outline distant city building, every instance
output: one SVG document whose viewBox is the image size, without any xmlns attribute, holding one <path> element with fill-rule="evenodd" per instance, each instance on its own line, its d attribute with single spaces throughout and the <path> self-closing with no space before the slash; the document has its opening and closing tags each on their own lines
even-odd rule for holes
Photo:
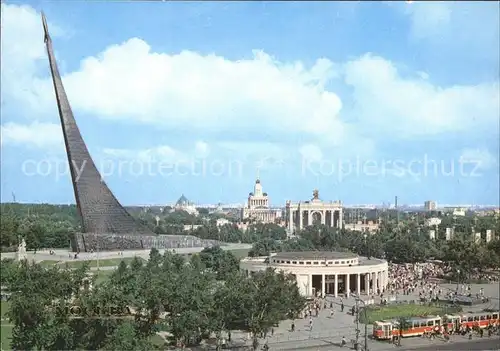
<svg viewBox="0 0 500 351">
<path fill-rule="evenodd" d="M 425 201 L 424 204 L 424 209 L 427 211 L 433 211 L 437 210 L 437 203 L 434 201 Z"/>
<path fill-rule="evenodd" d="M 373 233 L 379 230 L 379 225 L 378 221 L 368 221 L 364 220 L 362 221 L 358 221 L 355 223 L 345 223 L 343 227 L 348 230 L 365 232 L 372 233 Z"/>
<path fill-rule="evenodd" d="M 476 211 L 475 213 L 479 216 L 499 216 L 500 214 L 500 209 L 486 209 L 488 210 L 484 210 Z"/>
<path fill-rule="evenodd" d="M 447 227 L 445 230 L 445 240 L 448 241 L 452 240 L 455 232 L 455 230 L 456 229 L 452 228 Z"/>
<path fill-rule="evenodd" d="M 264 192 L 261 184 L 260 179 L 256 179 L 253 192 L 249 194 L 246 206 L 241 210 L 241 221 L 247 222 L 274 223 L 281 218 L 281 210 L 271 209 L 268 194 Z"/>
<path fill-rule="evenodd" d="M 425 220 L 425 225 L 429 227 L 433 226 L 437 226 L 441 224 L 441 219 L 437 218 L 438 217 L 433 217 Z"/>
<path fill-rule="evenodd" d="M 434 240 L 436 239 L 436 231 L 434 230 L 429 230 L 429 239 Z"/>
<path fill-rule="evenodd" d="M 181 210 L 193 215 L 197 216 L 199 214 L 197 208 L 196 210 L 196 206 L 192 203 L 182 194 L 180 198 L 178 200 L 173 208 L 173 211 L 179 211 Z"/>
<path fill-rule="evenodd" d="M 216 220 L 216 225 L 217 227 L 221 227 L 228 224 L 232 224 L 231 223 L 228 219 L 222 218 L 220 218 Z"/>
<path fill-rule="evenodd" d="M 466 216 L 467 212 L 467 211 L 465 208 L 461 207 L 446 207 L 445 206 L 444 211 L 452 215 L 453 216 L 462 217 Z"/>
<path fill-rule="evenodd" d="M 486 230 L 485 240 L 487 244 L 488 243 L 493 239 L 495 235 L 493 230 L 490 229 Z"/>
<path fill-rule="evenodd" d="M 294 204 L 289 201 L 286 204 L 286 220 L 287 230 L 290 232 L 301 230 L 305 227 L 316 223 L 331 227 L 342 228 L 343 208 L 341 201 L 327 202 L 320 200 L 318 190 L 313 190 L 313 198 L 309 201 L 301 202 Z"/>
</svg>

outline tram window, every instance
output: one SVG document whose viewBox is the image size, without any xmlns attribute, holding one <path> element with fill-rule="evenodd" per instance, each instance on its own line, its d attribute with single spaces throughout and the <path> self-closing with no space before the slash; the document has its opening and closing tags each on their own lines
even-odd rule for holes
<svg viewBox="0 0 500 351">
<path fill-rule="evenodd" d="M 290 264 L 290 261 L 286 261 L 287 264 Z"/>
<path fill-rule="evenodd" d="M 334 262 L 330 261 L 326 264 L 330 265 L 333 264 L 333 263 Z"/>
<path fill-rule="evenodd" d="M 468 322 L 472 322 L 473 321 L 473 317 L 469 316 L 467 319 Z"/>
<path fill-rule="evenodd" d="M 315 265 L 318 265 L 320 263 L 316 261 L 312 263 Z"/>
<path fill-rule="evenodd" d="M 479 321 L 479 317 L 478 316 L 474 316 L 474 321 Z"/>
<path fill-rule="evenodd" d="M 427 326 L 433 326 L 434 324 L 432 320 L 427 322 Z"/>
<path fill-rule="evenodd" d="M 481 317 L 480 315 L 480 320 L 482 321 L 486 320 L 486 318 L 483 314 Z"/>
<path fill-rule="evenodd" d="M 493 318 L 492 317 L 491 315 L 487 315 L 486 318 L 487 319 L 489 320 Z"/>
<path fill-rule="evenodd" d="M 420 327 L 426 327 L 426 322 L 420 322 Z"/>
<path fill-rule="evenodd" d="M 297 264 L 297 261 L 292 261 L 292 264 Z"/>
<path fill-rule="evenodd" d="M 345 261 L 341 261 L 341 264 L 345 264 Z"/>
<path fill-rule="evenodd" d="M 334 264 L 339 264 L 339 261 L 335 261 Z"/>
<path fill-rule="evenodd" d="M 305 263 L 303 261 L 299 261 L 299 264 L 303 265 Z"/>
<path fill-rule="evenodd" d="M 312 263 L 308 261 L 307 260 L 306 265 L 310 265 Z"/>
<path fill-rule="evenodd" d="M 498 319 L 498 314 L 493 314 L 493 319 Z"/>
<path fill-rule="evenodd" d="M 435 320 L 434 323 L 434 325 L 440 325 L 440 320 Z"/>
</svg>

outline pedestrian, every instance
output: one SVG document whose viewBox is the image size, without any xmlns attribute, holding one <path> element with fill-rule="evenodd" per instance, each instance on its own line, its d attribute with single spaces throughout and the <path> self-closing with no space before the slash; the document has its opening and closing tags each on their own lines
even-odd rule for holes
<svg viewBox="0 0 500 351">
<path fill-rule="evenodd" d="M 295 323 L 293 320 L 291 326 L 291 331 L 294 332 L 295 330 Z"/>
<path fill-rule="evenodd" d="M 345 311 L 344 310 L 344 305 L 345 304 L 341 303 L 341 312 Z"/>
<path fill-rule="evenodd" d="M 334 309 L 331 309 L 330 314 L 330 318 L 333 318 L 334 314 Z"/>
</svg>

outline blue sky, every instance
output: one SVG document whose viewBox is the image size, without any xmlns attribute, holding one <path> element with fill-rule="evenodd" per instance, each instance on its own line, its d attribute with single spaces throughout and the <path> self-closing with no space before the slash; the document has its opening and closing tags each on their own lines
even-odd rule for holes
<svg viewBox="0 0 500 351">
<path fill-rule="evenodd" d="M 64 83 L 80 129 L 92 155 L 111 189 L 124 204 L 159 204 L 173 202 L 183 193 L 195 203 L 244 203 L 258 173 L 273 205 L 280 206 L 287 200 L 308 200 L 316 187 L 324 200 L 341 200 L 347 204 L 391 202 L 396 194 L 401 202 L 411 204 L 432 200 L 449 204 L 499 204 L 499 12 L 497 3 L 405 2 L 270 2 L 157 3 L 151 2 L 7 2 L 2 5 L 2 136 L 1 201 L 11 201 L 13 191 L 20 202 L 74 203 L 38 14 L 43 9 L 46 13 Z"/>
</svg>

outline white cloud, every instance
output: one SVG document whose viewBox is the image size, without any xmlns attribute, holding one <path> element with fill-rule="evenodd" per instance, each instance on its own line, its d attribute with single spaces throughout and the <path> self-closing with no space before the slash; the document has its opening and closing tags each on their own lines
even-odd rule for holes
<svg viewBox="0 0 500 351">
<path fill-rule="evenodd" d="M 253 58 L 236 61 L 215 55 L 202 55 L 188 50 L 175 54 L 154 52 L 146 42 L 136 37 L 119 44 L 110 46 L 97 55 L 83 59 L 78 70 L 66 74 L 63 79 L 76 116 L 81 113 L 118 122 L 124 120 L 148 124 L 157 128 L 197 128 L 204 132 L 217 131 L 219 135 L 226 135 L 218 147 L 229 151 L 233 149 L 246 158 L 270 157 L 276 159 L 284 159 L 290 156 L 290 146 L 271 142 L 233 143 L 231 133 L 243 131 L 259 140 L 278 140 L 283 136 L 300 144 L 311 144 L 330 158 L 343 156 L 346 152 L 356 156 L 373 150 L 377 139 L 391 137 L 404 139 L 432 134 L 489 130 L 498 130 L 499 93 L 497 85 L 489 85 L 440 87 L 432 83 L 432 77 L 424 76 L 414 79 L 403 78 L 392 62 L 381 57 L 366 55 L 344 64 L 336 64 L 322 57 L 312 67 L 300 62 L 278 62 L 263 51 L 255 51 Z M 13 74 L 2 74 L 2 97 L 19 106 L 29 108 L 34 116 L 56 116 L 52 84 L 48 78 L 39 14 L 28 6 L 2 5 L 4 21 L 2 35 L 2 60 L 8 52 Z M 353 110 L 343 110 L 341 100 L 334 91 L 328 90 L 328 81 L 342 77 L 352 89 L 355 102 Z M 205 141 L 200 141 L 190 153 L 203 157 L 214 152 Z M 145 150 L 117 150 L 107 149 L 107 153 L 140 155 L 147 156 L 157 151 Z M 40 74 L 37 64 L 43 58 L 44 74 Z M 166 150 L 162 157 L 171 156 Z M 52 34 L 55 25 L 49 24 Z"/>
<path fill-rule="evenodd" d="M 195 143 L 195 148 L 194 153 L 196 157 L 202 158 L 206 158 L 210 153 L 210 148 L 208 144 L 206 142 L 202 141 L 199 141 Z"/>
<path fill-rule="evenodd" d="M 47 85 L 39 81 L 37 74 L 43 69 L 47 71 L 46 53 L 43 38 L 43 29 L 40 14 L 29 5 L 11 5 L 1 3 L 1 21 L 2 25 L 1 40 L 1 57 L 2 67 L 1 71 L 2 89 L 2 104 L 10 102 L 9 99 L 14 99 L 21 102 L 17 107 L 18 111 L 27 107 L 38 110 L 43 102 L 40 98 L 40 93 L 44 96 L 48 96 L 52 103 L 52 111 L 54 110 L 53 93 L 49 88 L 46 92 L 39 92 Z M 60 37 L 65 33 L 59 26 L 49 22 L 52 37 Z"/>
<path fill-rule="evenodd" d="M 499 57 L 498 46 L 500 39 L 500 9 L 498 2 L 442 1 L 416 1 L 409 4 L 404 4 L 396 2 L 386 2 L 410 18 L 410 32 L 412 37 L 418 40 L 424 40 L 435 45 L 435 49 L 448 53 L 452 58 L 454 53 L 458 53 L 462 56 L 476 57 L 480 59 L 486 59 L 490 62 L 498 62 Z"/>
<path fill-rule="evenodd" d="M 319 161 L 323 160 L 323 154 L 320 148 L 316 145 L 311 144 L 307 144 L 302 146 L 299 150 L 299 151 L 303 158 L 309 161 Z"/>
<path fill-rule="evenodd" d="M 453 86 L 445 88 L 431 84 L 428 79 L 407 79 L 401 76 L 394 64 L 380 57 L 368 54 L 358 59 L 347 63 L 345 67 L 345 81 L 353 88 L 356 105 L 355 113 L 367 131 L 371 131 L 372 136 L 378 135 L 383 136 L 390 135 L 395 138 L 404 138 L 452 132 L 467 132 L 473 129 L 484 131 L 498 125 L 498 113 L 500 106 L 498 84 L 484 84 L 473 86 Z"/>
<path fill-rule="evenodd" d="M 63 140 L 62 131 L 60 125 L 49 123 L 32 122 L 30 125 L 24 125 L 10 122 L 4 124 L 0 127 L 1 135 L 1 145 L 17 145 L 31 147 L 56 149 L 60 147 L 62 150 Z"/>
<path fill-rule="evenodd" d="M 417 2 L 410 5 L 412 6 L 406 6 L 405 9 L 408 14 L 412 17 L 412 28 L 411 28 L 413 35 L 420 38 L 434 35 L 439 31 L 444 29 L 451 22 L 451 9 L 447 3 L 443 2 L 435 2 L 421 3 Z"/>
<path fill-rule="evenodd" d="M 107 119 L 118 120 L 126 119 L 162 127 L 181 127 L 187 125 L 204 130 L 232 130 L 236 125 L 249 131 L 257 131 L 263 126 L 274 132 L 282 131 L 283 123 L 287 123 L 288 129 L 326 138 L 330 136 L 324 129 L 341 131 L 342 127 L 338 115 L 342 105 L 337 95 L 323 89 L 323 85 L 334 74 L 331 63 L 324 59 L 318 60 L 314 66 L 307 68 L 300 63 L 288 64 L 278 62 L 266 53 L 259 51 L 254 52 L 254 59 L 233 61 L 214 55 L 202 56 L 195 52 L 185 51 L 174 55 L 152 52 L 150 46 L 141 39 L 133 38 L 121 44 L 112 46 L 95 57 L 89 57 L 82 61 L 80 69 L 65 76 L 64 82 L 74 110 L 95 114 Z M 47 100 L 46 105 L 53 100 L 49 90 L 50 81 L 39 89 L 40 96 Z M 303 123 L 306 118 L 310 123 Z"/>
<path fill-rule="evenodd" d="M 186 156 L 179 151 L 167 145 L 163 145 L 155 147 L 146 149 L 133 150 L 131 149 L 125 149 L 103 148 L 103 154 L 113 158 L 135 160 L 139 162 L 177 162 L 183 159 L 186 159 Z"/>
<path fill-rule="evenodd" d="M 497 160 L 494 155 L 490 153 L 487 149 L 483 148 L 475 148 L 477 149 L 470 148 L 462 150 L 460 158 L 463 161 L 468 162 L 472 162 L 477 163 L 478 166 L 483 169 L 488 169 L 493 167 L 497 164 Z"/>
</svg>

